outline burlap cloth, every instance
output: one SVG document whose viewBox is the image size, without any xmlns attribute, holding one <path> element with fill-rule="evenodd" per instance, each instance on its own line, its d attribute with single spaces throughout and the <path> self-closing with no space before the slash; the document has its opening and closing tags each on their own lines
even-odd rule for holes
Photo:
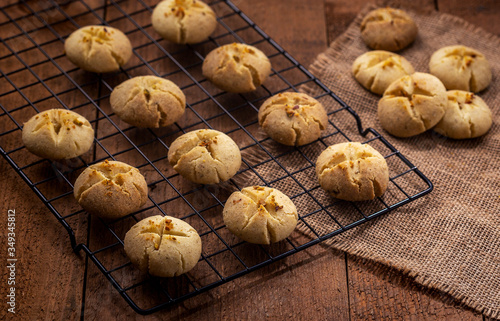
<svg viewBox="0 0 500 321">
<path fill-rule="evenodd" d="M 475 48 L 483 53 L 490 61 L 493 73 L 493 80 L 489 88 L 479 94 L 492 109 L 494 123 L 490 131 L 482 138 L 458 141 L 444 138 L 430 131 L 412 138 L 402 139 L 391 136 L 382 129 L 377 119 L 377 104 L 379 97 L 362 88 L 351 75 L 351 66 L 355 58 L 369 50 L 360 38 L 359 27 L 362 17 L 374 7 L 366 7 L 358 16 L 345 33 L 336 39 L 327 51 L 319 55 L 310 70 L 360 115 L 364 127 L 373 127 L 381 133 L 434 183 L 435 189 L 426 196 L 374 220 L 332 238 L 326 241 L 333 247 L 373 263 L 377 266 L 383 265 L 406 274 L 420 284 L 433 290 L 447 293 L 460 302 L 489 317 L 500 318 L 500 132 L 498 124 L 500 109 L 500 80 L 498 76 L 500 69 L 500 39 L 454 16 L 443 14 L 417 15 L 409 11 L 419 27 L 418 37 L 412 45 L 400 53 L 412 63 L 416 71 L 429 72 L 428 63 L 432 53 L 443 46 L 461 44 Z M 318 229 L 325 230 L 339 228 L 320 219 L 309 223 Z M 279 188 L 289 195 L 294 193 L 285 184 Z M 307 212 L 309 204 L 297 204 L 301 212 Z M 314 175 L 301 178 L 315 180 Z"/>
</svg>

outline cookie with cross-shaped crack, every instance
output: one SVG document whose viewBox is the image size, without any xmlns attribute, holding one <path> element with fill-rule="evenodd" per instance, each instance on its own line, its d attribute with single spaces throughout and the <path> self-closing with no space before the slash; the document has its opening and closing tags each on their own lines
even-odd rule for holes
<svg viewBox="0 0 500 321">
<path fill-rule="evenodd" d="M 322 130 L 326 128 L 328 123 L 328 119 L 326 111 L 320 102 L 306 94 L 294 92 L 283 92 L 267 99 L 262 105 L 259 110 L 258 116 L 259 124 L 268 135 L 274 140 L 282 144 L 292 146 L 298 146 L 307 144 L 319 138 Z"/>
<path fill-rule="evenodd" d="M 154 76 L 139 76 L 127 80 L 116 87 L 111 94 L 110 99 L 110 104 L 114 112 L 123 120 L 128 123 L 137 127 L 156 128 L 171 125 L 183 115 L 185 110 L 186 99 L 181 89 L 174 83 L 166 79 Z"/>
<path fill-rule="evenodd" d="M 402 77 L 395 81 L 388 87 L 383 96 L 378 103 L 378 117 L 381 124 L 384 129 L 391 134 L 398 137 L 409 137 L 417 135 L 433 127 L 440 121 L 444 114 L 444 109 L 447 102 L 446 93 L 446 89 L 438 78 L 430 74 L 417 72 L 413 74 Z"/>
<path fill-rule="evenodd" d="M 97 73 L 105 73 L 119 70 L 121 66 L 127 63 L 132 54 L 132 49 L 130 41 L 122 31 L 108 26 L 90 25 L 81 28 L 75 31 L 66 39 L 64 48 L 67 58 L 73 63 L 84 70 Z"/>
<path fill-rule="evenodd" d="M 227 92 L 240 93 L 250 92 L 256 90 L 267 78 L 271 71 L 271 63 L 265 54 L 255 47 L 240 43 L 234 43 L 215 48 L 206 57 L 202 66 L 203 75 L 219 88 Z"/>
<path fill-rule="evenodd" d="M 117 219 L 136 211 L 146 203 L 148 192 L 147 184 L 144 178 L 138 169 L 122 162 L 105 160 L 105 161 L 87 167 L 78 177 L 74 185 L 74 195 L 76 200 L 87 212 L 105 219 Z"/>
<path fill-rule="evenodd" d="M 124 241 L 124 249 L 132 264 L 142 271 L 158 277 L 171 277 L 180 275 L 185 273 L 192 269 L 197 263 L 200 257 L 202 248 L 201 238 L 195 229 L 187 223 L 179 219 L 168 216 L 157 215 L 157 216 L 148 217 L 135 224 L 126 234 Z"/>
<path fill-rule="evenodd" d="M 277 189 L 261 186 L 250 186 L 231 194 L 225 204 L 223 212 L 223 220 L 230 232 L 242 239 L 248 242 L 258 244 L 268 244 L 278 242 L 284 239 L 290 235 L 296 227 L 298 219 L 297 209 L 290 198 Z"/>
<path fill-rule="evenodd" d="M 241 164 L 241 154 L 237 145 L 230 137 L 223 133 L 215 130 L 207 129 L 202 129 L 189 132 L 179 137 L 171 144 L 168 154 L 168 161 L 179 174 L 190 181 L 201 184 L 212 184 L 227 181 L 236 174 Z"/>
</svg>

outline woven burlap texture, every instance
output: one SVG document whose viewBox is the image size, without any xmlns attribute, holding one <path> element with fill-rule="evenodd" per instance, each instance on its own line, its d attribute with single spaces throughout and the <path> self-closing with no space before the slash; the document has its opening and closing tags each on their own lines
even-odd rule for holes
<svg viewBox="0 0 500 321">
<path fill-rule="evenodd" d="M 332 238 L 326 241 L 333 247 L 374 263 L 378 266 L 382 264 L 407 275 L 423 286 L 446 293 L 464 304 L 489 317 L 500 318 L 500 133 L 498 124 L 500 108 L 500 80 L 498 76 L 500 69 L 500 39 L 477 28 L 459 18 L 445 14 L 418 15 L 409 11 L 420 29 L 415 43 L 399 53 L 412 63 L 416 71 L 429 72 L 428 63 L 432 53 L 443 46 L 461 44 L 480 50 L 489 60 L 492 68 L 493 78 L 491 85 L 479 94 L 492 109 L 494 125 L 484 137 L 468 140 L 451 140 L 430 131 L 412 138 L 401 139 L 391 136 L 381 128 L 377 118 L 377 103 L 380 97 L 370 93 L 355 81 L 351 72 L 352 63 L 360 55 L 370 50 L 363 42 L 360 36 L 359 27 L 363 16 L 374 7 L 366 7 L 349 27 L 346 32 L 335 40 L 325 52 L 319 55 L 309 70 L 356 111 L 362 119 L 364 127 L 372 127 L 381 133 L 433 182 L 434 190 L 426 196 L 388 214 Z M 339 226 L 329 226 L 330 222 L 319 219 L 308 223 L 318 230 L 335 230 Z M 313 88 L 305 88 L 306 93 L 321 94 Z M 302 212 L 308 212 L 307 204 L 298 204 Z M 285 193 L 294 194 L 284 185 L 279 187 Z M 306 234 L 308 230 L 304 225 L 299 226 Z M 353 119 L 345 119 L 352 124 Z"/>
</svg>

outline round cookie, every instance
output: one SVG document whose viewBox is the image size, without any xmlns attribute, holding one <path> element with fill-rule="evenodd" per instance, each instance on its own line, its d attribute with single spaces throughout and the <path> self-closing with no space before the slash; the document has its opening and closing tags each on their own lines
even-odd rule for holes
<svg viewBox="0 0 500 321">
<path fill-rule="evenodd" d="M 79 156 L 83 154 L 89 150 L 94 140 L 94 132 L 88 120 L 75 112 L 64 109 L 51 109 L 35 115 L 24 124 L 22 132 L 22 139 L 27 149 L 32 153 L 40 157 L 54 160 L 67 159 Z"/>
<path fill-rule="evenodd" d="M 492 77 L 491 69 L 488 61 L 482 53 L 474 49 L 460 45 L 443 47 L 432 54 L 429 64 L 430 73 L 439 78 L 448 90 L 461 90 L 465 91 L 478 92 L 484 89 L 490 84 Z"/>
<path fill-rule="evenodd" d="M 258 116 L 259 124 L 268 135 L 274 140 L 282 144 L 292 146 L 298 146 L 307 144 L 319 138 L 322 130 L 326 128 L 328 124 L 328 116 L 322 104 L 315 99 L 303 93 L 289 92 L 284 92 L 271 97 L 264 102 L 259 110 Z"/>
<path fill-rule="evenodd" d="M 356 59 L 353 64 L 352 71 L 355 78 L 361 85 L 375 94 L 382 95 L 390 84 L 401 77 L 414 73 L 414 69 L 410 62 L 401 56 L 388 51 L 378 50 L 367 52 Z"/>
<path fill-rule="evenodd" d="M 201 184 L 212 184 L 226 181 L 235 175 L 241 165 L 241 154 L 237 145 L 230 137 L 219 131 L 207 129 L 202 129 L 189 132 L 177 138 L 171 145 L 168 154 L 168 158 L 169 162 L 178 173 L 185 178 L 193 182 Z"/>
<path fill-rule="evenodd" d="M 316 173 L 321 187 L 335 198 L 351 201 L 360 201 L 371 200 L 381 195 L 386 191 L 389 180 L 389 173 L 386 161 L 382 155 L 369 145 L 356 142 L 348 142 L 330 146 L 321 153 L 316 162 Z"/>
<path fill-rule="evenodd" d="M 136 211 L 146 203 L 148 192 L 147 184 L 144 178 L 136 168 L 122 162 L 105 160 L 104 162 L 98 163 L 87 167 L 78 177 L 74 185 L 74 195 L 76 200 L 87 212 L 105 219 L 117 219 Z"/>
<path fill-rule="evenodd" d="M 211 51 L 206 57 L 202 66 L 203 75 L 219 88 L 227 92 L 242 93 L 253 91 L 265 81 L 271 72 L 271 63 L 265 54 L 255 47 L 239 43 L 234 43 L 219 47 Z"/>
<path fill-rule="evenodd" d="M 159 3 L 152 12 L 152 24 L 155 31 L 167 40 L 179 44 L 193 44 L 201 42 L 208 39 L 209 35 L 216 29 L 217 23 L 214 11 L 206 4 L 199 0 L 164 0 Z"/>
<path fill-rule="evenodd" d="M 92 72 L 101 73 L 111 72 L 119 70 L 121 66 L 127 63 L 132 54 L 132 49 L 130 41 L 124 33 L 117 29 L 107 26 L 92 25 L 83 27 L 75 31 L 66 39 L 64 47 L 67 58 L 73 63 L 82 69 Z"/>
<path fill-rule="evenodd" d="M 478 96 L 470 92 L 455 90 L 447 92 L 447 102 L 444 115 L 440 122 L 432 129 L 444 136 L 456 139 L 462 139 L 473 138 L 481 136 L 488 132 L 492 124 L 492 114 L 490 109 L 486 103 Z"/>
<path fill-rule="evenodd" d="M 110 99 L 110 103 L 113 110 L 121 119 L 128 123 L 137 127 L 155 128 L 167 126 L 172 124 L 182 116 L 185 110 L 186 99 L 184 94 L 178 86 L 172 82 L 166 79 L 154 76 L 138 76 L 125 81 L 116 87 L 111 94 Z"/>
<path fill-rule="evenodd" d="M 223 220 L 230 232 L 242 239 L 248 242 L 258 244 L 268 244 L 277 242 L 283 240 L 291 234 L 297 225 L 298 217 L 297 210 L 290 198 L 278 190 L 272 188 L 260 186 L 253 186 L 244 188 L 231 194 L 225 204 L 223 212 Z"/>
<path fill-rule="evenodd" d="M 142 271 L 154 276 L 163 277 L 171 277 L 183 274 L 191 270 L 198 262 L 201 254 L 202 246 L 201 239 L 196 230 L 189 224 L 179 219 L 167 216 L 158 215 L 143 219 L 134 225 L 126 234 L 124 240 L 124 249 L 132 264 Z"/>
<path fill-rule="evenodd" d="M 441 119 L 444 114 L 444 110 L 446 103 L 446 90 L 443 84 L 434 76 L 429 74 L 417 72 L 411 75 L 405 76 L 392 83 L 385 92 L 378 104 L 378 118 L 383 128 L 391 134 L 398 137 L 410 137 L 420 134 L 436 125 Z"/>
<path fill-rule="evenodd" d="M 373 49 L 379 50 L 398 51 L 406 47 L 415 40 L 418 30 L 417 26 L 411 17 L 405 12 L 401 10 L 387 7 L 374 10 L 368 13 L 361 22 L 361 36 L 367 46 Z"/>
</svg>

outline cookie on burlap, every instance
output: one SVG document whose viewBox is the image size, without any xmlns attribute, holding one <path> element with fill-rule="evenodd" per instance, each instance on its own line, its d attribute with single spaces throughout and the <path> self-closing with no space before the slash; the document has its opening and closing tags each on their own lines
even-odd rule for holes
<svg viewBox="0 0 500 321">
<path fill-rule="evenodd" d="M 356 142 L 348 142 L 330 146 L 321 153 L 316 162 L 316 173 L 321 187 L 331 195 L 336 198 L 351 201 L 361 201 L 370 200 L 382 195 L 386 191 L 389 180 L 389 173 L 386 161 L 382 155 L 369 145 Z"/>
<path fill-rule="evenodd" d="M 185 178 L 193 182 L 201 184 L 212 184 L 226 181 L 235 175 L 241 165 L 241 154 L 237 145 L 230 137 L 223 133 L 215 130 L 204 129 L 189 132 L 177 138 L 171 145 L 169 149 L 168 156 L 169 162 L 178 173 Z"/>
<path fill-rule="evenodd" d="M 384 93 L 378 104 L 378 118 L 383 128 L 392 135 L 400 137 L 410 137 L 420 134 L 436 125 L 441 119 L 444 114 L 444 109 L 447 102 L 446 93 L 446 89 L 439 79 L 432 75 L 418 72 L 411 75 L 404 76 L 392 83 Z"/>
<path fill-rule="evenodd" d="M 83 154 L 89 150 L 94 140 L 94 132 L 88 120 L 75 112 L 64 109 L 51 109 L 35 115 L 24 124 L 22 132 L 22 139 L 27 149 L 32 153 L 40 157 L 54 160 L 67 159 L 79 156 Z"/>
<path fill-rule="evenodd" d="M 254 91 L 258 87 L 266 80 L 271 71 L 271 63 L 265 54 L 255 47 L 240 43 L 232 43 L 212 50 L 206 57 L 202 66 L 203 75 L 213 83 L 217 87 L 227 92 L 242 93 Z"/>
<path fill-rule="evenodd" d="M 367 52 L 356 59 L 352 66 L 352 71 L 355 78 L 361 85 L 375 94 L 382 95 L 389 85 L 400 77 L 414 73 L 414 69 L 410 62 L 401 56 L 391 52 L 380 50 L 376 50 Z"/>
<path fill-rule="evenodd" d="M 328 124 L 328 116 L 322 104 L 315 99 L 303 93 L 291 92 L 284 92 L 268 98 L 262 105 L 259 110 L 258 116 L 259 124 L 268 135 L 274 140 L 282 144 L 292 146 L 298 146 L 307 144 L 319 138 L 322 130 L 326 128 Z"/>
<path fill-rule="evenodd" d="M 128 123 L 137 127 L 156 128 L 171 125 L 183 115 L 185 110 L 186 99 L 181 89 L 174 83 L 166 79 L 154 76 L 138 76 L 125 81 L 116 87 L 111 94 L 110 99 L 110 103 L 113 110 L 121 119 Z"/>
<path fill-rule="evenodd" d="M 483 54 L 475 49 L 460 45 L 443 47 L 432 54 L 429 64 L 430 72 L 434 75 L 439 78 L 448 90 L 453 90 L 453 89 L 466 91 L 477 92 L 481 91 L 489 85 L 492 79 L 492 74 L 489 62 Z"/>
<path fill-rule="evenodd" d="M 124 241 L 124 249 L 132 264 L 142 271 L 154 276 L 163 277 L 171 277 L 183 274 L 191 270 L 198 262 L 201 254 L 202 246 L 201 239 L 196 230 L 189 224 L 179 219 L 168 216 L 157 215 L 143 219 L 134 225 L 126 234 Z"/>
<path fill-rule="evenodd" d="M 277 242 L 283 240 L 291 234 L 297 225 L 298 217 L 297 210 L 290 198 L 278 190 L 273 188 L 258 186 L 246 187 L 239 191 L 232 193 L 225 204 L 223 212 L 223 218 L 227 228 L 236 236 L 248 242 L 258 244 L 268 244 Z"/>
<path fill-rule="evenodd" d="M 121 66 L 127 63 L 132 54 L 132 47 L 130 42 L 126 35 L 118 29 L 107 26 L 92 25 L 83 27 L 75 31 L 66 39 L 64 47 L 67 58 L 73 63 L 82 69 L 92 72 L 101 73 L 111 72 L 119 70 Z"/>
<path fill-rule="evenodd" d="M 78 177 L 74 185 L 74 196 L 78 203 L 88 212 L 99 217 L 106 219 L 117 219 L 138 210 L 141 207 L 146 203 L 148 192 L 147 184 L 144 178 L 136 168 L 122 162 L 105 160 L 104 162 L 98 163 L 87 167 Z"/>
<path fill-rule="evenodd" d="M 367 46 L 373 49 L 379 50 L 398 51 L 406 47 L 414 41 L 418 32 L 417 26 L 411 17 L 405 12 L 401 10 L 387 7 L 374 10 L 368 13 L 361 22 L 361 36 Z"/>
<path fill-rule="evenodd" d="M 447 92 L 447 102 L 444 115 L 440 122 L 432 129 L 444 136 L 456 139 L 463 139 L 479 137 L 487 133 L 492 124 L 492 114 L 490 109 L 486 103 L 478 96 L 471 92 L 455 90 Z"/>
<path fill-rule="evenodd" d="M 153 11 L 152 16 L 152 23 L 154 30 L 165 39 L 178 44 L 193 44 L 201 42 L 207 39 L 212 34 L 216 27 L 217 23 L 214 11 L 206 4 L 199 0 L 167 0 L 159 2 Z"/>
</svg>

